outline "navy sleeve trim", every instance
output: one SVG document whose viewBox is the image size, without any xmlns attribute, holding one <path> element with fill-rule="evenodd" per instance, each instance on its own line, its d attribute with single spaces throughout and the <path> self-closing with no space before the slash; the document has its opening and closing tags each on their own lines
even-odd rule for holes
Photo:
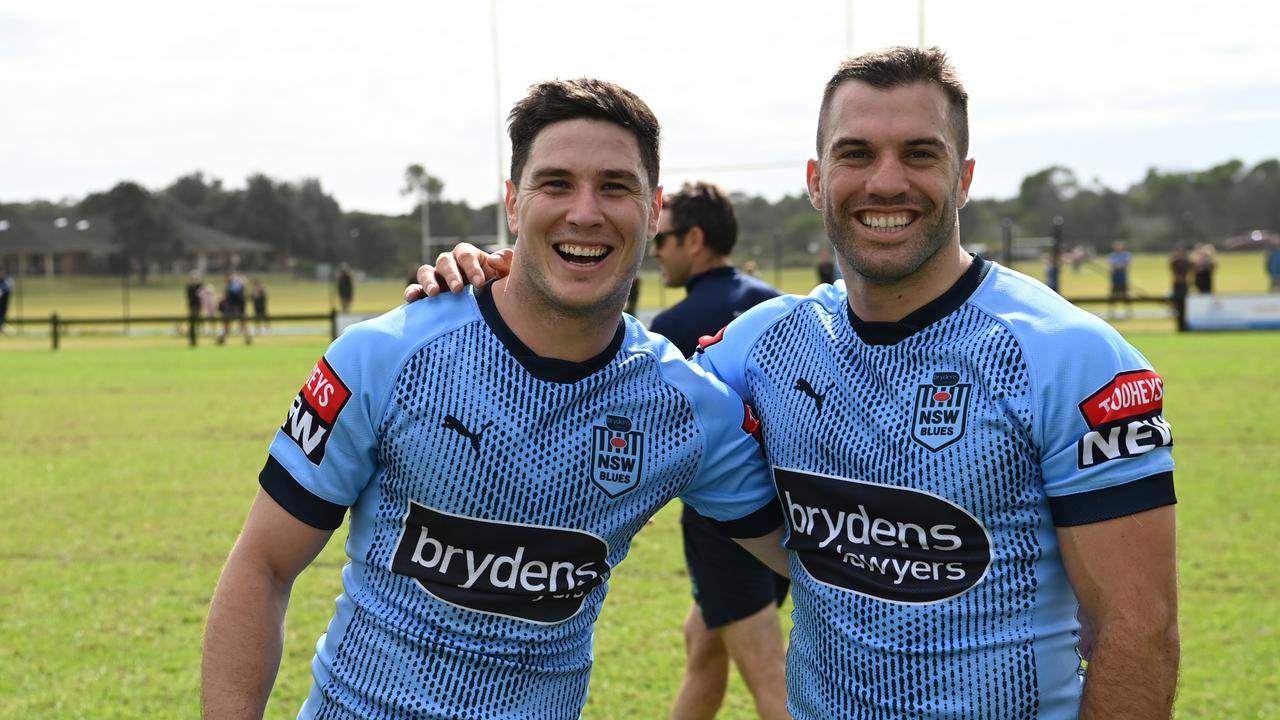
<svg viewBox="0 0 1280 720">
<path fill-rule="evenodd" d="M 1058 497 L 1049 497 L 1050 507 L 1056 527 L 1066 527 L 1094 523 L 1116 518 L 1176 503 L 1172 472 L 1164 472 L 1131 482 L 1094 491 Z"/>
<path fill-rule="evenodd" d="M 723 521 L 707 518 L 717 531 L 730 538 L 751 538 L 758 537 L 768 534 L 782 525 L 784 520 L 781 505 L 776 496 L 772 500 L 757 510 L 744 517 L 728 521 Z"/>
<path fill-rule="evenodd" d="M 288 471 L 273 457 L 269 456 L 259 476 L 260 485 L 271 497 L 287 511 L 299 520 L 317 529 L 333 531 L 341 526 L 347 507 L 339 504 L 332 503 L 316 496 L 298 483 Z"/>
</svg>

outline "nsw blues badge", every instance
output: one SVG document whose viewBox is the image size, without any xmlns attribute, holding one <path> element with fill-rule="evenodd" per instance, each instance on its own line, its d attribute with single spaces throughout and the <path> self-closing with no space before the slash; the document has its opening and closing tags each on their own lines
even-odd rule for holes
<svg viewBox="0 0 1280 720">
<path fill-rule="evenodd" d="M 965 432 L 969 400 L 972 393 L 972 384 L 960 384 L 958 372 L 935 372 L 930 383 L 918 385 L 916 392 L 912 423 L 912 438 L 931 451 L 938 451 L 958 441 Z"/>
<path fill-rule="evenodd" d="M 608 414 L 605 426 L 593 425 L 592 431 L 591 478 L 593 483 L 610 497 L 615 498 L 635 488 L 638 484 L 642 472 L 644 439 L 643 433 L 632 429 L 632 423 L 629 418 Z"/>
</svg>

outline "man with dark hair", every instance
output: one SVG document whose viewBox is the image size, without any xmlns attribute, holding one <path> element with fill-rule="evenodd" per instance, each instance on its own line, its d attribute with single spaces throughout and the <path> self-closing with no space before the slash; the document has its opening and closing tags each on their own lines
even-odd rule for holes
<svg viewBox="0 0 1280 720">
<path fill-rule="evenodd" d="M 842 63 L 824 93 L 816 158 L 807 164 L 807 189 L 835 247 L 846 283 L 819 286 L 808 297 L 783 297 L 750 310 L 701 347 L 696 361 L 743 395 L 762 414 L 765 446 L 787 522 L 795 622 L 788 651 L 789 708 L 796 718 L 1169 718 L 1179 667 L 1172 432 L 1163 415 L 1163 382 L 1143 356 L 1103 321 L 1071 305 L 1039 282 L 962 250 L 957 212 L 967 201 L 975 164 L 967 155 L 966 96 L 944 54 L 936 49 L 893 48 Z M 1092 632 L 1087 673 L 1082 658 L 1079 613 Z M 486 267 L 472 258 L 462 268 Z"/>
<path fill-rule="evenodd" d="M 625 89 L 596 80 L 541 82 L 510 114 L 514 155 L 506 199 L 507 219 L 520 251 L 506 278 L 470 292 L 404 306 L 349 329 L 329 347 L 294 400 L 259 479 L 261 487 L 217 587 L 204 640 L 203 695 L 205 717 L 261 717 L 279 661 L 284 615 L 292 582 L 351 511 L 344 592 L 313 660 L 314 683 L 300 717 L 578 718 L 587 701 L 593 626 L 607 590 L 607 579 L 649 517 L 676 496 L 686 500 L 735 536 L 762 537 L 782 522 L 754 432 L 758 428 L 742 400 L 621 311 L 662 205 L 656 183 L 659 125 L 645 104 Z M 478 370 L 487 382 L 458 384 Z"/>
<path fill-rule="evenodd" d="M 684 623 L 686 670 L 672 715 L 674 720 L 713 718 L 722 704 L 727 688 L 730 662 L 737 666 L 753 697 L 761 718 L 786 718 L 785 654 L 777 612 L 787 593 L 788 583 L 736 543 L 720 534 L 710 521 L 685 504 L 681 519 L 685 556 L 695 601 Z M 774 288 L 735 269 L 729 257 L 737 241 L 738 227 L 731 197 L 715 184 L 697 182 L 667 196 L 650 253 L 658 261 L 666 287 L 686 287 L 686 298 L 656 316 L 649 329 L 670 339 L 685 356 L 692 355 L 701 337 L 712 335 L 751 307 L 780 295 Z"/>
</svg>

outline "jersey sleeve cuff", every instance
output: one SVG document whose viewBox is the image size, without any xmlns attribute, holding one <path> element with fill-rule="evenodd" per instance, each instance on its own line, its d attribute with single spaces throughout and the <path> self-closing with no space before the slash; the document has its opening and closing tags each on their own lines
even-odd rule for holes
<svg viewBox="0 0 1280 720">
<path fill-rule="evenodd" d="M 1123 484 L 1088 492 L 1049 498 L 1050 508 L 1056 527 L 1067 527 L 1100 522 L 1176 503 L 1172 472 L 1164 472 Z"/>
<path fill-rule="evenodd" d="M 259 476 L 260 485 L 279 505 L 299 520 L 313 527 L 323 530 L 336 530 L 342 523 L 347 507 L 342 505 L 330 502 L 315 495 L 298 483 L 285 467 L 273 457 L 269 456 Z"/>
<path fill-rule="evenodd" d="M 711 518 L 707 518 L 718 532 L 730 538 L 751 538 L 758 537 L 768 534 L 783 524 L 783 516 L 780 502 L 776 496 L 757 510 L 746 516 L 732 520 L 722 521 Z"/>
</svg>

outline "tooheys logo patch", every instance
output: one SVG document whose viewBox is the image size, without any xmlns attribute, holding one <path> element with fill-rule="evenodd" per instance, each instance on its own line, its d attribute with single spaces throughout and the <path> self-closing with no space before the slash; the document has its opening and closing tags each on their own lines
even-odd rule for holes
<svg viewBox="0 0 1280 720">
<path fill-rule="evenodd" d="M 317 465 L 321 463 L 330 434 L 339 414 L 350 398 L 351 392 L 323 356 L 317 363 L 310 376 L 297 395 L 281 428 L 301 448 L 312 463 Z"/>
<path fill-rule="evenodd" d="M 484 520 L 454 515 L 410 502 L 404 521 L 404 528 L 391 562 L 391 571 L 414 579 L 429 594 L 445 602 L 471 610 L 537 623 L 550 624 L 564 621 L 579 613 L 587 595 L 609 577 L 608 547 L 603 539 L 582 531 Z"/>
<path fill-rule="evenodd" d="M 965 510 L 938 496 L 913 490 L 774 467 L 775 482 L 791 528 L 785 547 L 793 551 L 806 571 L 822 584 L 880 599 L 905 603 L 930 603 L 958 596 L 981 582 L 991 563 L 991 541 L 984 527 Z"/>
<path fill-rule="evenodd" d="M 1116 459 L 1142 455 L 1160 447 L 1170 447 L 1173 443 L 1171 427 L 1163 418 L 1163 381 L 1153 370 L 1122 372 L 1079 404 L 1079 409 L 1090 430 L 1078 442 L 1078 467 L 1083 469 Z"/>
</svg>

